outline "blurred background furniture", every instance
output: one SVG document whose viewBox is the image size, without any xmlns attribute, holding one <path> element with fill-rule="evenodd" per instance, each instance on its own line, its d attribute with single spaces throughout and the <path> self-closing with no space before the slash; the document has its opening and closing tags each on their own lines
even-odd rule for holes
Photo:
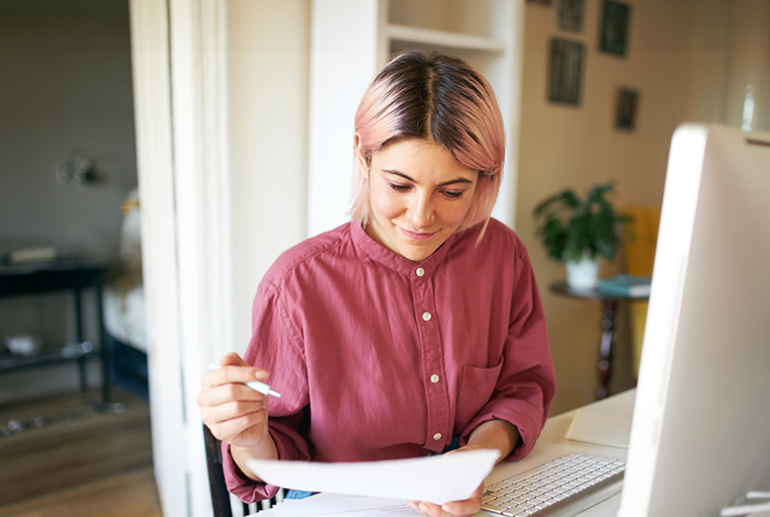
<svg viewBox="0 0 770 517">
<path fill-rule="evenodd" d="M 627 230 L 624 234 L 625 271 L 630 275 L 652 278 L 652 276 L 661 211 L 661 207 L 630 206 L 624 210 L 624 214 L 633 218 L 631 222 L 627 224 Z M 647 301 L 639 301 L 629 305 L 629 315 L 633 353 L 633 365 L 634 377 L 638 378 L 639 369 L 648 305 Z"/>
<path fill-rule="evenodd" d="M 0 266 L 0 297 L 26 295 L 59 291 L 71 291 L 74 299 L 75 335 L 73 340 L 56 350 L 35 355 L 24 356 L 11 354 L 0 356 L 0 373 L 15 370 L 78 361 L 81 391 L 87 391 L 86 360 L 98 350 L 101 361 L 102 383 L 101 391 L 103 404 L 108 404 L 110 400 L 110 389 L 111 385 L 109 348 L 106 343 L 102 311 L 102 276 L 105 268 L 103 264 L 76 259 L 60 259 L 52 261 Z M 82 293 L 83 289 L 93 289 L 96 297 L 96 319 L 98 327 L 98 342 L 93 344 L 85 340 L 84 330 Z"/>
<path fill-rule="evenodd" d="M 133 189 L 128 195 L 122 206 L 123 219 L 121 224 L 120 245 L 120 263 L 116 273 L 105 283 L 103 304 L 104 318 L 112 360 L 112 368 L 113 380 L 116 385 L 145 400 L 149 400 L 148 380 L 149 376 L 148 368 L 146 328 L 146 312 L 142 266 L 140 206 L 137 189 Z"/>
<path fill-rule="evenodd" d="M 600 385 L 596 392 L 596 399 L 606 398 L 609 394 L 608 387 L 612 372 L 613 340 L 615 317 L 619 302 L 625 300 L 647 300 L 648 295 L 636 296 L 632 295 L 622 296 L 608 296 L 601 293 L 598 288 L 580 289 L 575 289 L 569 286 L 566 281 L 560 281 L 550 284 L 550 291 L 555 294 L 575 299 L 601 301 L 603 305 L 601 320 L 601 336 L 599 350 L 598 368 Z"/>
</svg>

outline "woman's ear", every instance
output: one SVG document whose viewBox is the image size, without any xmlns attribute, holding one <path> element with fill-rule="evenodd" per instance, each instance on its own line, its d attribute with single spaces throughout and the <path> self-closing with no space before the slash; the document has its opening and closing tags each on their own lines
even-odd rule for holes
<svg viewBox="0 0 770 517">
<path fill-rule="evenodd" d="M 362 173 L 367 179 L 369 172 L 369 168 L 366 160 L 364 151 L 362 146 L 361 139 L 360 135 L 356 132 L 354 136 L 354 148 L 357 161 L 358 160 L 360 169 Z"/>
</svg>

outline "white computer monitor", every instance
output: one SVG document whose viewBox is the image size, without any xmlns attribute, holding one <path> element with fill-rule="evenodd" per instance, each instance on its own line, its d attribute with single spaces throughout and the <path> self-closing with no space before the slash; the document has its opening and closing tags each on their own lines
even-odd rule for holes
<svg viewBox="0 0 770 517">
<path fill-rule="evenodd" d="M 736 503 L 749 489 L 770 490 L 770 133 L 744 132 L 736 128 L 686 124 L 675 130 L 670 152 L 640 372 L 619 517 L 716 516 L 722 507 Z"/>
</svg>

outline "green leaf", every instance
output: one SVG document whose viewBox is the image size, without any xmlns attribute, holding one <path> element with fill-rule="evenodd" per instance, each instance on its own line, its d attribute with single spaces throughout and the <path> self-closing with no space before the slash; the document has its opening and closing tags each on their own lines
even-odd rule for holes
<svg viewBox="0 0 770 517">
<path fill-rule="evenodd" d="M 593 258 L 600 256 L 610 260 L 614 259 L 621 244 L 620 235 L 624 224 L 631 221 L 630 217 L 618 215 L 612 203 L 608 198 L 613 192 L 615 184 L 611 181 L 593 185 L 582 199 L 571 189 L 567 188 L 556 194 L 550 196 L 535 206 L 534 213 L 536 224 L 536 233 L 550 257 L 558 261 L 579 261 L 587 251 Z"/>
</svg>

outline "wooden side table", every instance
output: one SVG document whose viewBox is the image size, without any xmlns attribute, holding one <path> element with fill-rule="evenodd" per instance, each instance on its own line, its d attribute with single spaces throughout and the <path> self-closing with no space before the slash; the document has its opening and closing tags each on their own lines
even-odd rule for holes
<svg viewBox="0 0 770 517">
<path fill-rule="evenodd" d="M 625 300 L 647 300 L 649 295 L 635 296 L 605 296 L 595 288 L 585 289 L 575 289 L 569 286 L 566 281 L 559 281 L 551 284 L 548 289 L 553 293 L 558 295 L 576 299 L 601 301 L 603 305 L 601 321 L 601 338 L 599 348 L 598 370 L 600 386 L 596 391 L 596 399 L 606 398 L 609 394 L 608 387 L 612 372 L 612 351 L 615 315 L 619 301 Z"/>
<path fill-rule="evenodd" d="M 96 296 L 96 318 L 99 332 L 97 345 L 101 359 L 102 381 L 102 403 L 109 406 L 111 395 L 110 391 L 111 385 L 109 352 L 102 312 L 102 276 L 106 266 L 99 263 L 72 259 L 61 259 L 49 262 L 19 265 L 0 266 L 0 297 L 24 295 L 56 291 L 71 291 L 74 299 L 76 341 L 82 344 L 84 340 L 82 305 L 81 293 L 83 289 L 93 289 Z M 91 353 L 85 346 L 79 351 L 70 351 L 66 347 L 59 351 L 28 357 L 14 356 L 0 359 L 0 372 L 36 367 L 66 362 L 77 361 L 79 366 L 81 390 L 87 389 L 85 362 Z"/>
</svg>

